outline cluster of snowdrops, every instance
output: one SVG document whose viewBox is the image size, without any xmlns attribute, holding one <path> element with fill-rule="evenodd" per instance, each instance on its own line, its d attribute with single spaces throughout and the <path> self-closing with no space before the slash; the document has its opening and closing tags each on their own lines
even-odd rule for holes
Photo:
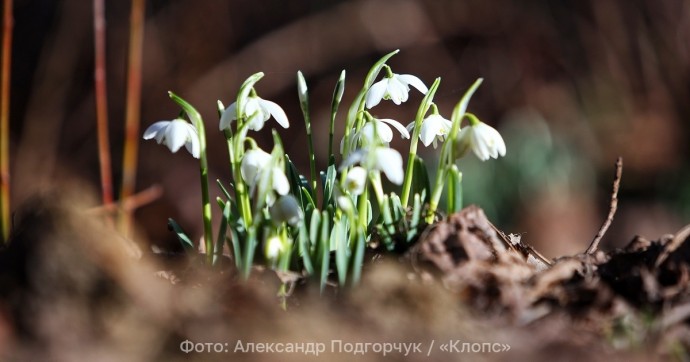
<svg viewBox="0 0 690 362">
<path fill-rule="evenodd" d="M 269 152 L 260 148 L 251 136 L 251 132 L 261 132 L 272 117 L 283 129 L 289 127 L 288 117 L 279 105 L 259 97 L 255 88 L 263 73 L 252 74 L 240 87 L 236 100 L 227 108 L 218 100 L 219 129 L 226 139 L 232 176 L 231 182 L 216 181 L 223 196 L 216 199 L 213 207 L 209 195 L 205 123 L 194 107 L 173 93 L 170 97 L 184 110 L 178 119 L 153 123 L 144 133 L 144 139 L 154 139 L 176 153 L 183 145 L 200 163 L 204 232 L 202 244 L 208 263 L 216 264 L 226 244 L 241 276 L 248 277 L 255 263 L 262 263 L 277 270 L 317 278 L 322 289 L 330 278 L 335 278 L 341 286 L 359 282 L 366 248 L 375 246 L 392 250 L 399 243 L 410 243 L 417 239 L 423 228 L 435 220 L 442 193 L 446 195 L 446 212 L 457 212 L 462 206 L 462 175 L 455 162 L 472 151 L 481 161 L 505 155 L 505 143 L 498 132 L 467 111 L 469 100 L 481 83 L 480 78 L 470 87 L 455 107 L 450 119 L 443 118 L 433 100 L 440 83 L 438 77 L 429 88 L 415 75 L 394 73 L 386 63 L 398 50 L 381 58 L 368 72 L 363 86 L 347 111 L 344 135 L 339 145 L 341 160 L 338 164 L 332 146 L 336 115 L 342 99 L 345 82 L 345 70 L 341 73 L 332 98 L 328 148 L 330 155 L 327 170 L 317 173 L 312 136 L 307 85 L 301 72 L 297 73 L 298 95 L 306 127 L 310 165 L 309 176 L 301 175 L 284 150 L 279 134 L 273 129 L 273 149 Z M 410 86 L 424 95 L 413 122 L 406 126 L 395 120 L 376 118 L 369 111 L 385 99 L 400 104 L 408 100 Z M 419 140 L 425 146 L 441 147 L 433 184 L 429 180 L 426 163 L 416 154 Z M 397 134 L 411 141 L 406 165 L 400 153 L 388 145 Z M 185 247 L 194 253 L 195 245 L 174 220 L 168 219 L 169 224 Z M 222 218 L 219 229 L 214 235 L 212 227 L 212 208 L 218 208 Z M 393 184 L 401 187 L 400 193 L 383 191 L 382 174 Z"/>
</svg>

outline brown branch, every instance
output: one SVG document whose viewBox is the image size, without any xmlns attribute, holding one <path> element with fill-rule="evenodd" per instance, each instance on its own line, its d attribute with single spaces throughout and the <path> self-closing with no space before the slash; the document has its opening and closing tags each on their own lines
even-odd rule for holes
<svg viewBox="0 0 690 362">
<path fill-rule="evenodd" d="M 618 200 L 617 196 L 619 189 L 622 176 L 622 172 L 623 164 L 622 157 L 618 157 L 616 164 L 616 172 L 615 177 L 613 183 L 613 188 L 611 196 L 610 206 L 608 215 L 606 219 L 602 225 L 599 231 L 589 246 L 586 251 L 587 254 L 592 254 L 596 252 L 598 248 L 599 243 L 608 229 L 614 217 L 615 213 L 617 209 Z"/>
<path fill-rule="evenodd" d="M 160 198 L 163 193 L 162 188 L 158 185 L 152 185 L 146 189 L 129 197 L 123 201 L 115 203 L 106 204 L 88 209 L 87 212 L 97 214 L 103 214 L 112 213 L 120 209 L 131 212 Z"/>
</svg>

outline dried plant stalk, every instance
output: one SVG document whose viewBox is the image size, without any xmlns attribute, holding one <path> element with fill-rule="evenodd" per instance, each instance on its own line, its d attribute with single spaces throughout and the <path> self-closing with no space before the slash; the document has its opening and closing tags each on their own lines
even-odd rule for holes
<svg viewBox="0 0 690 362">
<path fill-rule="evenodd" d="M 120 199 L 122 203 L 134 193 L 136 176 L 139 136 L 141 89 L 142 57 L 144 30 L 144 22 L 145 4 L 144 0 L 133 0 L 130 18 L 130 32 L 127 77 L 127 85 L 125 131 L 125 137 L 123 163 L 123 175 Z M 129 232 L 132 215 L 131 210 L 121 209 L 119 219 L 120 231 L 126 236 Z"/>
<path fill-rule="evenodd" d="M 0 229 L 2 240 L 7 241 L 11 225 L 10 220 L 10 194 L 9 139 L 9 118 L 10 84 L 11 56 L 13 21 L 13 4 L 12 0 L 4 0 L 3 5 L 3 24 L 2 47 L 2 61 L 0 95 Z"/>
</svg>

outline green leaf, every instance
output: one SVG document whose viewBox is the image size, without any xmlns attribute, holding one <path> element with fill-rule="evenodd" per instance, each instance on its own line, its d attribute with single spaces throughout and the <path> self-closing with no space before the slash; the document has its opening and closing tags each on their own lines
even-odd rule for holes
<svg viewBox="0 0 690 362">
<path fill-rule="evenodd" d="M 321 217 L 321 212 L 313 212 L 310 220 L 309 231 L 309 238 L 311 245 L 310 249 L 314 249 L 318 247 L 319 243 L 319 236 Z"/>
<path fill-rule="evenodd" d="M 195 246 L 191 240 L 182 229 L 178 223 L 171 218 L 168 218 L 168 228 L 174 232 L 181 243 L 184 249 L 189 252 L 195 250 Z"/>
<path fill-rule="evenodd" d="M 304 205 L 302 208 L 305 218 L 310 218 L 312 213 L 316 209 L 316 205 L 309 192 L 305 187 L 301 187 L 302 195 L 304 201 Z"/>
<path fill-rule="evenodd" d="M 217 239 L 214 252 L 213 260 L 213 264 L 215 264 L 218 258 L 222 253 L 224 242 L 226 239 L 226 232 L 231 212 L 231 205 L 230 201 L 227 201 L 224 206 L 220 225 Z"/>
<path fill-rule="evenodd" d="M 415 164 L 414 169 L 414 175 L 413 177 L 414 181 L 413 194 L 418 194 L 426 196 L 430 194 L 430 182 L 426 166 L 423 159 L 416 155 L 414 160 Z M 423 196 L 422 201 L 424 202 L 428 202 L 427 198 Z"/>
<path fill-rule="evenodd" d="M 329 269 L 330 263 L 330 253 L 329 222 L 328 213 L 323 210 L 321 220 L 321 230 L 319 238 L 320 260 L 320 291 L 323 292 L 328 280 Z"/>
<path fill-rule="evenodd" d="M 305 221 L 300 223 L 298 238 L 298 243 L 299 249 L 298 251 L 301 255 L 304 267 L 308 275 L 312 275 L 314 272 L 314 268 L 312 264 L 311 257 L 311 253 L 309 244 L 308 233 Z"/>
<path fill-rule="evenodd" d="M 301 208 L 304 209 L 305 207 L 304 200 L 302 196 L 301 189 L 302 184 L 300 175 L 296 167 L 287 154 L 285 154 L 286 170 L 286 175 L 288 179 L 290 186 L 290 190 L 293 195 L 300 203 Z"/>
<path fill-rule="evenodd" d="M 423 195 L 415 194 L 413 200 L 413 205 L 411 218 L 406 240 L 409 242 L 419 233 L 419 229 L 422 213 L 423 204 L 422 199 L 423 201 Z"/>
<path fill-rule="evenodd" d="M 388 250 L 392 250 L 394 247 L 391 236 L 394 234 L 393 224 L 393 220 L 391 210 L 391 205 L 390 200 L 388 195 L 384 195 L 383 202 L 381 206 L 381 215 L 383 219 L 383 222 L 381 226 L 382 235 L 382 240 L 384 244 Z"/>
<path fill-rule="evenodd" d="M 326 209 L 326 207 L 332 203 L 333 197 L 333 192 L 336 178 L 337 174 L 336 169 L 334 164 L 331 164 L 327 169 L 326 175 L 321 171 L 322 182 L 324 191 L 322 209 Z"/>
<path fill-rule="evenodd" d="M 181 107 L 185 112 L 196 128 L 198 133 L 199 132 L 203 131 L 204 127 L 203 121 L 201 116 L 199 112 L 190 104 L 186 101 L 172 92 L 170 90 L 168 93 L 171 99 Z"/>
<path fill-rule="evenodd" d="M 359 284 L 361 277 L 362 268 L 365 251 L 366 245 L 366 240 L 365 236 L 363 232 L 358 232 L 356 238 L 352 269 L 352 284 L 355 285 Z"/>
<path fill-rule="evenodd" d="M 378 75 L 383 66 L 389 59 L 401 50 L 397 49 L 387 54 L 378 60 L 372 67 L 368 73 L 365 79 L 365 84 L 364 89 L 368 89 L 372 86 Z"/>
<path fill-rule="evenodd" d="M 347 244 L 348 239 L 346 232 L 346 226 L 343 218 L 334 223 L 331 238 L 331 245 L 335 245 L 336 267 L 340 286 L 345 286 L 347 279 L 347 273 L 350 250 Z"/>
<path fill-rule="evenodd" d="M 483 81 L 483 79 L 479 77 L 467 91 L 455 107 L 452 114 L 451 119 L 452 124 L 450 133 L 446 142 L 454 142 L 460 128 L 460 124 L 465 114 L 470 100 L 475 91 L 476 91 Z"/>
<path fill-rule="evenodd" d="M 232 197 L 228 191 L 223 185 L 221 181 L 218 178 L 216 181 L 223 194 L 226 198 L 228 200 L 232 199 Z M 230 186 L 232 187 L 232 183 Z"/>
<path fill-rule="evenodd" d="M 448 198 L 447 205 L 447 214 L 449 215 L 459 211 L 462 209 L 462 173 L 458 170 L 457 166 L 453 164 L 449 169 L 447 175 L 447 182 L 448 188 L 447 194 Z"/>
</svg>

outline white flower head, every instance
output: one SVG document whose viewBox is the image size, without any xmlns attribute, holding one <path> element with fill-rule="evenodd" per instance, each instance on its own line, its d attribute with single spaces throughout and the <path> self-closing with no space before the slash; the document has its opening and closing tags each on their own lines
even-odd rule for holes
<svg viewBox="0 0 690 362">
<path fill-rule="evenodd" d="M 433 143 L 433 147 L 436 148 L 438 141 L 443 142 L 445 137 L 451 129 L 452 125 L 451 121 L 442 117 L 440 114 L 432 114 L 422 121 L 419 137 L 423 144 L 427 147 Z M 407 126 L 408 131 L 411 131 L 414 127 L 415 123 L 413 122 Z"/>
<path fill-rule="evenodd" d="M 344 188 L 352 194 L 355 195 L 359 195 L 363 193 L 366 186 L 367 176 L 367 170 L 359 166 L 355 166 L 348 172 L 346 177 L 345 182 Z"/>
<path fill-rule="evenodd" d="M 200 158 L 200 150 L 199 137 L 196 128 L 188 122 L 182 119 L 175 119 L 171 121 L 160 121 L 153 124 L 146 129 L 143 136 L 144 140 L 154 139 L 160 144 L 164 144 L 174 153 L 178 151 L 183 145 L 193 157 Z"/>
<path fill-rule="evenodd" d="M 279 236 L 275 235 L 265 240 L 264 252 L 267 259 L 272 260 L 276 260 L 285 249 L 285 245 Z"/>
<path fill-rule="evenodd" d="M 410 85 L 420 91 L 421 93 L 426 94 L 428 89 L 418 77 L 408 74 L 392 74 L 372 85 L 366 95 L 366 106 L 368 110 L 379 104 L 382 99 L 391 100 L 397 105 L 407 101 L 409 95 Z"/>
<path fill-rule="evenodd" d="M 260 149 L 252 149 L 247 151 L 246 151 L 242 159 L 240 169 L 242 177 L 247 184 L 252 185 L 256 183 L 257 176 L 259 172 L 267 167 L 271 160 L 271 155 L 268 153 Z"/>
<path fill-rule="evenodd" d="M 372 148 L 363 148 L 351 153 L 341 166 L 340 169 L 359 163 L 366 171 L 373 172 L 382 171 L 391 182 L 400 186 L 403 182 L 404 176 L 402 164 L 402 157 L 397 150 L 386 147 L 374 147 Z"/>
<path fill-rule="evenodd" d="M 273 205 L 270 209 L 271 220 L 278 224 L 285 222 L 292 226 L 296 226 L 304 217 L 302 210 L 294 196 L 290 195 L 286 195 L 280 197 Z"/>
<path fill-rule="evenodd" d="M 338 183 L 333 190 L 333 194 L 337 204 L 340 209 L 350 214 L 354 214 L 356 208 L 353 201 L 351 197 L 343 193 L 345 191 L 341 191 L 341 187 Z"/>
<path fill-rule="evenodd" d="M 242 114 L 247 117 L 251 117 L 248 120 L 248 129 L 258 131 L 262 129 L 265 123 L 271 116 L 284 128 L 289 128 L 289 122 L 287 116 L 281 107 L 275 103 L 261 98 L 257 96 L 249 96 L 243 106 Z M 223 112 L 220 120 L 219 129 L 222 131 L 230 128 L 232 121 L 237 119 L 237 106 L 235 101 Z"/>
<path fill-rule="evenodd" d="M 497 130 L 490 126 L 478 120 L 473 122 L 469 125 L 461 129 L 456 140 L 455 147 L 457 157 L 463 157 L 471 149 L 481 161 L 485 161 L 491 158 L 495 159 L 499 156 L 505 156 L 506 152 L 505 142 Z"/>
<path fill-rule="evenodd" d="M 409 131 L 398 121 L 391 119 L 383 119 L 371 118 L 351 139 L 350 149 L 356 148 L 359 141 L 364 146 L 381 144 L 387 147 L 393 138 L 393 131 L 389 125 L 391 125 L 400 133 L 402 138 L 409 139 L 410 137 Z M 341 153 L 343 152 L 344 144 L 344 139 L 341 140 L 340 149 Z"/>
<path fill-rule="evenodd" d="M 274 192 L 284 196 L 289 192 L 290 188 L 288 179 L 284 172 L 282 165 L 278 164 L 272 164 L 272 156 L 261 149 L 253 149 L 246 152 L 242 159 L 240 169 L 243 180 L 250 186 L 252 194 L 257 185 L 259 189 L 258 193 L 261 197 L 265 197 L 266 205 L 272 206 L 276 198 Z"/>
<path fill-rule="evenodd" d="M 380 119 L 374 118 L 365 124 L 359 132 L 359 138 L 364 137 L 366 141 L 370 142 L 374 140 L 375 135 L 377 135 L 380 142 L 386 145 L 393 140 L 393 133 L 389 124 L 396 128 L 396 129 L 404 139 L 409 139 L 410 135 L 407 129 L 398 121 L 391 119 Z"/>
</svg>

